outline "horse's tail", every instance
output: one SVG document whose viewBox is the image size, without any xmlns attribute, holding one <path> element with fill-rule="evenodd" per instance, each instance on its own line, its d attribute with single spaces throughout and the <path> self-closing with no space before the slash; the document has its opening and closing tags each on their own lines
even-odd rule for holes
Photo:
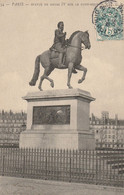
<svg viewBox="0 0 124 195">
<path fill-rule="evenodd" d="M 30 82 L 29 81 L 29 85 L 34 86 L 35 86 L 36 82 L 38 79 L 40 71 L 40 55 L 36 57 L 35 63 L 35 67 L 33 76 Z"/>
</svg>

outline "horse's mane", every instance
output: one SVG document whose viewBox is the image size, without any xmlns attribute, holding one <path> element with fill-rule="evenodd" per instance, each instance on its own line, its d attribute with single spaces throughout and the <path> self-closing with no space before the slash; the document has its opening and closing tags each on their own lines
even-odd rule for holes
<svg viewBox="0 0 124 195">
<path fill-rule="evenodd" d="M 77 31 L 76 31 L 73 33 L 72 34 L 68 40 L 69 45 L 70 44 L 73 38 L 76 34 L 80 32 L 79 30 Z"/>
</svg>

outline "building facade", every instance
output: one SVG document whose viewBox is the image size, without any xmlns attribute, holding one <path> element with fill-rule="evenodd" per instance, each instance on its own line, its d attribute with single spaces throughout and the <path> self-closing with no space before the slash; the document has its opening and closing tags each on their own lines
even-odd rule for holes
<svg viewBox="0 0 124 195">
<path fill-rule="evenodd" d="M 104 110 L 101 114 L 101 118 L 96 117 L 93 113 L 91 116 L 90 121 L 90 129 L 92 130 L 95 135 L 96 142 L 100 142 L 119 143 L 124 143 L 124 120 L 119 120 L 117 115 L 116 114 L 114 119 L 109 118 L 109 112 L 105 111 Z"/>
<path fill-rule="evenodd" d="M 26 120 L 27 116 L 26 113 L 22 112 L 14 113 L 10 110 L 9 112 L 5 112 L 3 109 L 0 113 L 0 145 L 11 144 L 17 144 L 18 146 L 19 142 L 19 137 L 20 133 L 26 129 Z"/>
<path fill-rule="evenodd" d="M 124 120 L 119 120 L 117 115 L 116 114 L 114 119 L 109 118 L 109 112 L 105 111 L 104 110 L 101 114 L 101 118 L 96 117 L 94 114 L 91 114 L 90 120 L 90 130 L 94 133 L 96 142 L 103 143 L 120 143 L 124 144 Z M 5 112 L 3 109 L 0 113 L 0 146 L 4 144 L 14 144 L 19 145 L 19 139 L 20 133 L 26 129 L 27 114 L 24 112 L 13 113 L 11 110 L 9 112 Z"/>
</svg>

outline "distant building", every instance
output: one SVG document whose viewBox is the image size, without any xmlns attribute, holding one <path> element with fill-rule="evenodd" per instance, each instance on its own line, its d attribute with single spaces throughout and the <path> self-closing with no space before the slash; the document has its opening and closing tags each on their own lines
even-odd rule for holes
<svg viewBox="0 0 124 195">
<path fill-rule="evenodd" d="M 109 116 L 109 112 L 107 111 L 103 111 L 101 114 L 101 118 L 96 117 L 94 114 L 91 114 L 90 123 L 90 127 L 91 131 L 95 134 L 95 138 L 97 142 L 103 142 L 120 143 L 124 143 L 124 120 L 120 120 L 119 121 L 117 113 L 115 116 L 115 119 L 110 119 Z"/>
<path fill-rule="evenodd" d="M 92 112 L 90 119 L 90 130 L 94 133 L 96 141 L 97 142 L 101 142 L 108 143 L 106 142 L 115 143 L 124 143 L 124 120 L 120 120 L 118 119 L 118 115 L 116 114 L 114 119 L 109 118 L 109 112 L 105 111 L 104 110 L 101 114 L 101 118 L 96 117 Z M 27 116 L 28 115 L 24 112 L 13 113 L 10 109 L 9 113 L 3 110 L 0 113 L 0 145 L 3 144 L 10 144 L 14 143 L 19 144 L 19 137 L 21 132 L 26 130 Z"/>
<path fill-rule="evenodd" d="M 102 114 L 101 119 L 103 124 L 108 124 L 109 120 L 109 112 L 107 111 L 102 111 L 101 116 Z"/>
<path fill-rule="evenodd" d="M 3 109 L 0 113 L 0 145 L 5 144 L 10 144 L 8 143 L 12 144 L 16 143 L 17 145 L 19 142 L 19 137 L 20 133 L 26 129 L 26 124 L 27 114 L 23 112 L 15 113 L 14 113 L 10 110 L 9 112 L 5 112 Z"/>
</svg>

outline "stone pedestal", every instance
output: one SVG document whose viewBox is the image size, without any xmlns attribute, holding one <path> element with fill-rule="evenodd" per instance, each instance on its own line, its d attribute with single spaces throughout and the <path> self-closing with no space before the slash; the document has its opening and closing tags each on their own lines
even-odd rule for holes
<svg viewBox="0 0 124 195">
<path fill-rule="evenodd" d="M 90 94 L 89 92 L 78 89 L 68 89 L 66 90 L 56 90 L 44 91 L 32 93 L 28 93 L 24 98 L 28 102 L 27 115 L 27 130 L 21 133 L 20 138 L 20 148 L 28 147 L 31 148 L 45 148 L 68 149 L 94 149 L 95 145 L 95 140 L 93 135 L 89 129 L 89 114 L 90 102 L 95 100 Z"/>
</svg>

